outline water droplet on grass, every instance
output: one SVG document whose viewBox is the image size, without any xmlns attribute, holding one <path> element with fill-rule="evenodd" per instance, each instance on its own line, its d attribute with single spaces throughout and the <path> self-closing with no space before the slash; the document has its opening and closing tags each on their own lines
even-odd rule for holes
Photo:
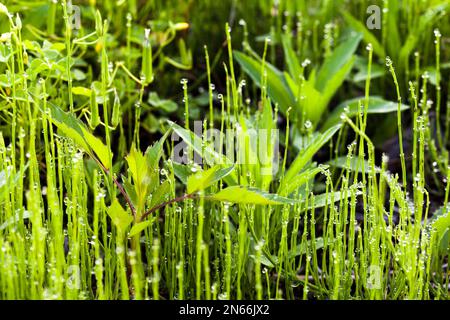
<svg viewBox="0 0 450 320">
<path fill-rule="evenodd" d="M 305 121 L 304 125 L 306 129 L 310 129 L 312 126 L 312 122 L 310 120 L 306 120 L 308 121 Z"/>
</svg>

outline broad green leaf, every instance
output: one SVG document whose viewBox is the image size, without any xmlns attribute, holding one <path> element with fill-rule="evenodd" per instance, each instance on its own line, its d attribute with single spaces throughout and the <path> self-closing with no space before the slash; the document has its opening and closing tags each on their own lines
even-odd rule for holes
<svg viewBox="0 0 450 320">
<path fill-rule="evenodd" d="M 120 204 L 118 200 L 114 199 L 111 205 L 107 210 L 108 215 L 111 219 L 113 223 L 117 228 L 120 232 L 124 232 L 126 229 L 131 223 L 133 221 L 133 217 L 126 212 Z"/>
<path fill-rule="evenodd" d="M 51 111 L 52 121 L 64 135 L 71 139 L 80 147 L 85 151 L 89 153 L 92 153 L 91 149 L 87 143 L 83 135 L 82 124 L 80 121 L 68 113 L 65 112 L 55 105 L 49 102 L 48 106 Z"/>
<path fill-rule="evenodd" d="M 273 173 L 270 166 L 272 165 L 272 157 L 268 158 L 263 153 L 263 148 L 269 144 L 262 140 L 264 139 L 256 133 L 258 129 L 255 127 L 256 123 L 241 114 L 239 117 L 240 130 L 237 139 L 237 144 L 239 151 L 236 155 L 237 163 L 245 164 L 246 171 L 250 172 L 254 172 L 255 183 L 255 187 L 262 188 L 262 182 L 261 178 L 269 176 L 271 178 Z M 240 175 L 240 185 L 248 186 L 250 182 L 246 175 Z M 256 170 L 259 173 L 255 173 Z"/>
<path fill-rule="evenodd" d="M 363 81 L 366 81 L 368 78 L 368 59 L 358 56 L 357 55 L 355 62 L 355 68 L 358 70 L 353 77 L 352 81 L 356 83 Z M 386 73 L 386 67 L 383 65 L 378 64 L 372 61 L 370 77 L 371 79 L 375 79 L 384 76 Z"/>
<path fill-rule="evenodd" d="M 443 235 L 440 237 L 439 248 L 440 252 L 445 254 L 450 247 L 450 229 L 448 228 L 447 228 Z"/>
<path fill-rule="evenodd" d="M 305 120 L 309 120 L 315 125 L 317 124 L 326 108 L 329 101 L 327 101 L 325 96 L 315 88 L 314 83 L 314 76 L 312 78 L 304 81 L 301 90 L 301 94 L 302 98 L 295 105 L 295 116 L 299 118 L 304 116 Z M 285 79 L 291 91 L 295 93 L 295 95 L 299 95 L 300 87 L 294 81 L 288 73 L 284 72 Z M 337 83 L 336 81 L 333 83 Z"/>
<path fill-rule="evenodd" d="M 333 204 L 335 202 L 339 202 L 345 196 L 343 192 L 339 191 L 335 192 L 334 192 L 317 195 L 314 195 L 314 204 L 311 203 L 311 200 L 309 200 L 309 205 L 308 209 L 319 208 L 325 207 L 325 206 Z M 351 195 L 351 192 L 347 192 L 346 196 L 347 196 L 348 199 Z M 358 191 L 357 194 L 361 194 Z"/>
<path fill-rule="evenodd" d="M 30 64 L 29 68 L 27 69 L 27 73 L 30 75 L 31 79 L 35 80 L 39 74 L 44 75 L 48 75 L 48 72 L 44 72 L 49 70 L 49 63 L 42 60 L 43 59 L 35 58 Z"/>
<path fill-rule="evenodd" d="M 369 173 L 371 169 L 369 164 L 367 160 L 363 159 L 361 163 L 361 158 L 357 157 L 352 157 L 350 160 L 350 164 L 348 164 L 348 158 L 345 156 L 341 157 L 339 157 L 334 159 L 327 162 L 328 165 L 338 168 L 345 169 L 349 169 L 352 171 L 362 172 L 364 167 L 364 173 Z"/>
<path fill-rule="evenodd" d="M 147 158 L 147 163 L 151 170 L 157 170 L 159 167 L 159 162 L 162 155 L 164 141 L 166 140 L 170 132 L 170 130 L 168 130 L 163 136 L 163 137 L 150 147 L 148 147 L 145 153 L 145 155 Z"/>
<path fill-rule="evenodd" d="M 170 100 L 160 99 L 157 93 L 152 91 L 149 95 L 148 102 L 151 106 L 161 109 L 167 112 L 172 112 L 176 111 L 178 107 L 176 103 Z"/>
<path fill-rule="evenodd" d="M 352 28 L 357 32 L 362 34 L 365 42 L 372 45 L 374 53 L 378 55 L 383 61 L 386 55 L 384 49 L 382 45 L 378 40 L 368 29 L 364 23 L 359 20 L 355 18 L 349 13 L 345 10 L 341 10 L 341 12 L 348 25 Z"/>
<path fill-rule="evenodd" d="M 328 81 L 327 87 L 323 90 L 322 103 L 321 109 L 317 109 L 317 115 L 319 118 L 323 114 L 324 110 L 328 105 L 330 101 L 336 93 L 341 86 L 345 80 L 347 75 L 348 75 L 352 68 L 356 57 L 352 56 L 349 61 L 340 68 L 340 70 L 335 73 Z M 316 124 L 320 119 L 314 119 Z"/>
<path fill-rule="evenodd" d="M 196 152 L 211 166 L 219 165 L 232 165 L 231 161 L 224 155 L 217 152 L 214 149 L 211 145 L 204 145 L 202 138 L 198 136 L 192 132 L 185 129 L 181 127 L 172 121 L 168 120 L 168 122 L 172 129 Z M 235 172 L 232 172 L 224 178 L 228 185 L 236 185 L 238 180 Z"/>
<path fill-rule="evenodd" d="M 447 205 L 442 207 L 434 212 L 432 218 L 431 217 L 429 223 L 431 223 L 434 229 L 436 229 L 438 241 L 440 242 L 449 231 L 450 229 L 450 214 L 449 216 L 450 208 L 450 203 L 447 203 Z"/>
<path fill-rule="evenodd" d="M 82 70 L 77 68 L 73 68 L 71 74 L 73 79 L 78 81 L 82 81 L 86 79 L 86 75 Z"/>
<path fill-rule="evenodd" d="M 261 264 L 270 268 L 274 268 L 275 266 L 263 253 L 260 258 L 260 262 Z M 272 255 L 270 256 L 275 263 L 278 264 L 278 257 Z"/>
<path fill-rule="evenodd" d="M 155 173 L 150 171 L 150 169 L 147 163 L 147 157 L 141 152 L 133 145 L 131 148 L 130 152 L 126 157 L 127 162 L 129 171 L 133 179 L 135 189 L 137 198 L 137 204 L 136 208 L 138 212 L 142 212 L 144 209 L 145 203 L 150 192 L 151 192 L 152 188 L 156 187 L 155 182 L 159 180 L 155 177 Z"/>
<path fill-rule="evenodd" d="M 348 106 L 347 116 L 352 117 L 357 115 L 359 111 L 359 100 L 364 104 L 365 97 L 361 97 L 342 102 L 339 106 L 338 106 L 329 114 L 325 123 L 323 124 L 322 129 L 327 129 L 334 125 L 341 122 L 341 115 L 345 110 Z M 368 114 L 382 114 L 386 113 L 395 112 L 398 110 L 398 104 L 394 102 L 384 100 L 383 98 L 376 96 L 370 96 L 369 99 Z M 409 106 L 405 105 L 401 105 L 401 110 L 403 111 L 409 109 Z"/>
<path fill-rule="evenodd" d="M 279 192 L 281 194 L 289 194 L 291 193 L 301 186 L 305 184 L 326 168 L 327 167 L 320 167 L 312 169 L 303 172 L 296 176 L 293 180 L 288 183 L 284 184 L 280 187 Z"/>
<path fill-rule="evenodd" d="M 267 92 L 273 102 L 277 104 L 282 112 L 286 112 L 289 107 L 293 107 L 295 104 L 295 100 L 292 92 L 290 91 L 282 73 L 273 66 L 266 62 L 265 64 L 267 75 Z M 234 57 L 243 69 L 252 79 L 256 85 L 260 86 L 262 77 L 261 74 L 261 63 L 257 60 L 237 51 L 233 52 Z"/>
<path fill-rule="evenodd" d="M 315 86 L 318 91 L 324 92 L 328 85 L 330 80 L 346 65 L 348 64 L 357 48 L 361 40 L 361 34 L 357 34 L 352 36 L 337 47 L 333 52 L 331 56 L 326 59 L 324 63 L 321 67 L 319 71 L 315 82 Z"/>
<path fill-rule="evenodd" d="M 234 172 L 234 166 L 230 166 L 230 167 L 221 168 L 216 171 L 215 172 L 209 185 L 211 185 L 223 179 L 224 179 L 230 174 Z"/>
<path fill-rule="evenodd" d="M 297 245 L 297 247 L 295 247 L 295 249 L 290 250 L 289 255 L 290 258 L 293 258 L 302 255 L 306 254 L 307 252 L 306 253 L 307 248 L 306 243 L 302 242 L 302 243 Z M 320 237 L 315 239 L 315 249 L 318 250 L 323 248 L 324 246 L 324 241 L 322 237 Z M 312 244 L 311 240 L 308 240 L 308 247 L 311 248 L 312 248 Z"/>
<path fill-rule="evenodd" d="M 169 180 L 165 180 L 162 184 L 160 184 L 152 194 L 151 202 L 150 204 L 150 208 L 153 208 L 158 205 L 168 200 L 167 198 L 171 191 L 171 185 Z"/>
<path fill-rule="evenodd" d="M 173 162 L 173 168 L 175 176 L 185 185 L 187 185 L 187 182 L 188 178 L 192 173 L 192 171 L 190 167 L 186 165 L 175 163 L 177 162 Z"/>
<path fill-rule="evenodd" d="M 204 171 L 200 171 L 190 176 L 187 181 L 187 192 L 190 194 L 200 190 L 204 190 L 218 181 L 222 179 L 232 172 L 235 166 L 230 167 L 221 169 L 221 165 L 219 165 Z"/>
<path fill-rule="evenodd" d="M 222 190 L 215 194 L 207 196 L 208 199 L 226 202 L 242 204 L 274 205 L 278 205 L 295 204 L 297 201 L 283 197 L 276 194 L 271 194 L 260 190 L 255 188 L 239 186 L 233 186 Z"/>
<path fill-rule="evenodd" d="M 135 208 L 138 206 L 139 202 L 138 196 L 137 196 L 135 188 L 128 180 L 125 176 L 122 175 L 122 183 L 125 190 L 130 199 L 131 202 Z"/>
<path fill-rule="evenodd" d="M 425 74 L 423 73 L 428 72 L 429 78 L 429 83 L 433 84 L 435 87 L 437 84 L 437 74 L 436 67 L 428 67 L 421 71 L 420 70 L 420 74 Z M 449 69 L 450 67 L 450 62 L 445 62 L 447 63 L 441 63 L 440 66 L 441 72 L 445 69 Z"/>
<path fill-rule="evenodd" d="M 307 79 L 310 83 L 315 84 L 316 80 L 317 73 L 317 69 L 313 69 L 310 73 L 308 79 Z"/>
<path fill-rule="evenodd" d="M 8 50 L 8 48 L 5 43 L 0 43 L 0 63 L 7 63 L 10 58 L 11 54 L 12 56 L 11 50 Z M 23 41 L 24 43 L 25 45 L 25 41 Z M 27 39 L 26 41 L 28 41 Z"/>
<path fill-rule="evenodd" d="M 139 234 L 145 229 L 149 227 L 153 222 L 154 218 L 152 218 L 152 219 L 137 223 L 138 224 L 134 224 L 128 234 L 128 237 L 132 237 Z"/>
<path fill-rule="evenodd" d="M 91 95 L 91 89 L 83 87 L 77 86 L 79 87 L 73 87 L 72 89 L 72 93 L 76 95 L 80 95 L 88 97 L 92 96 Z"/>
<path fill-rule="evenodd" d="M 85 139 L 90 147 L 95 153 L 101 162 L 105 167 L 107 170 L 111 169 L 112 165 L 112 152 L 108 149 L 106 145 L 103 144 L 101 140 L 90 133 L 87 128 L 86 129 L 83 124 L 82 129 Z"/>
<path fill-rule="evenodd" d="M 148 173 L 147 161 L 145 156 L 141 152 L 137 150 L 134 144 L 131 148 L 130 152 L 125 158 L 127 162 L 129 170 L 133 178 L 134 183 L 139 187 L 145 183 L 144 179 L 148 179 L 149 174 Z"/>
<path fill-rule="evenodd" d="M 299 103 L 300 108 L 297 111 L 297 115 L 301 115 L 305 114 L 306 120 L 310 120 L 315 126 L 320 118 L 320 117 L 327 106 L 325 103 L 322 93 L 317 90 L 314 86 L 313 81 L 309 80 L 303 83 L 301 94 L 303 98 Z"/>
<path fill-rule="evenodd" d="M 5 87 L 9 88 L 11 87 L 10 78 L 5 74 L 1 74 L 0 77 L 0 87 Z"/>
<path fill-rule="evenodd" d="M 72 139 L 78 146 L 91 155 L 95 154 L 106 169 L 110 170 L 111 164 L 112 152 L 96 137 L 90 132 L 82 122 L 70 114 L 63 111 L 58 107 L 52 103 L 48 103 L 48 108 L 50 109 L 52 117 L 51 120 L 63 134 Z"/>
<path fill-rule="evenodd" d="M 305 166 L 309 162 L 311 161 L 313 157 L 320 148 L 324 146 L 341 127 L 341 125 L 339 124 L 330 128 L 322 134 L 318 134 L 305 150 L 302 151 L 295 159 L 287 171 L 280 187 L 282 190 L 285 184 L 289 184 Z"/>
<path fill-rule="evenodd" d="M 297 79 L 302 72 L 302 68 L 299 62 L 295 52 L 292 47 L 291 41 L 292 37 L 288 34 L 284 34 L 281 36 L 284 53 L 285 58 L 288 68 L 290 74 L 293 79 Z"/>
<path fill-rule="evenodd" d="M 299 93 L 299 84 L 296 83 L 288 72 L 284 71 L 286 72 L 283 72 L 284 77 L 287 84 L 294 97 L 296 97 Z"/>
<path fill-rule="evenodd" d="M 394 1 L 390 0 L 392 1 L 387 1 L 388 6 L 387 8 L 387 12 L 384 12 L 385 20 L 387 21 L 386 30 L 389 30 L 389 34 L 386 37 L 386 47 L 387 51 L 395 61 L 398 59 L 399 49 L 399 44 L 403 43 L 403 39 L 400 37 L 399 26 L 400 25 L 399 20 L 399 1 Z"/>
</svg>

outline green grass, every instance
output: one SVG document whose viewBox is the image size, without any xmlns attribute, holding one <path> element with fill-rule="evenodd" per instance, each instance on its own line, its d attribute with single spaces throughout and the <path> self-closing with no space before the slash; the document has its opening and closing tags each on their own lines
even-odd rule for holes
<svg viewBox="0 0 450 320">
<path fill-rule="evenodd" d="M 71 28 L 71 7 L 48 1 L 7 1 L 0 8 L 0 299 L 449 299 L 450 274 L 448 270 L 450 169 L 448 156 L 449 130 L 448 37 L 450 30 L 447 1 L 383 1 L 382 30 L 366 29 L 368 1 L 281 1 L 277 8 L 272 1 L 192 1 L 145 1 L 78 2 L 82 24 L 80 29 Z M 239 132 L 238 151 L 233 160 L 227 150 L 216 150 L 208 128 L 220 133 Z M 189 162 L 180 165 L 171 156 L 178 151 L 182 140 Z M 394 150 L 385 148 L 387 140 L 398 139 Z M 201 157 L 202 166 L 192 161 Z"/>
</svg>

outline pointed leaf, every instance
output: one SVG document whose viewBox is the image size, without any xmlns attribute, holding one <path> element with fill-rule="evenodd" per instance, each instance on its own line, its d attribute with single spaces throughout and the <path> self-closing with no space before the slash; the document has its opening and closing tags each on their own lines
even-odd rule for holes
<svg viewBox="0 0 450 320">
<path fill-rule="evenodd" d="M 300 153 L 295 159 L 287 171 L 280 188 L 284 188 L 284 184 L 290 183 L 295 177 L 305 166 L 314 156 L 319 149 L 324 146 L 341 127 L 341 125 L 339 124 L 333 127 L 332 127 L 326 131 L 322 134 L 318 134 L 307 148 Z"/>
<path fill-rule="evenodd" d="M 357 70 L 352 79 L 354 83 L 362 82 L 367 80 L 369 76 L 368 71 L 368 59 L 358 56 L 356 56 L 355 63 L 355 67 Z M 370 77 L 372 80 L 384 76 L 386 73 L 386 67 L 373 61 L 371 67 Z"/>
<path fill-rule="evenodd" d="M 126 157 L 127 162 L 129 171 L 133 179 L 135 191 L 136 191 L 137 201 L 136 209 L 139 212 L 144 209 L 144 205 L 151 190 L 150 188 L 155 186 L 154 181 L 156 178 L 151 173 L 147 164 L 147 158 L 133 145 L 131 148 L 130 152 Z"/>
<path fill-rule="evenodd" d="M 49 102 L 48 106 L 51 112 L 52 121 L 65 136 L 72 139 L 75 143 L 85 151 L 91 153 L 91 149 L 84 138 L 82 127 L 81 129 L 82 124 L 80 121 L 68 113 L 65 112 L 55 105 Z"/>
<path fill-rule="evenodd" d="M 399 20 L 399 7 L 400 1 L 387 1 L 388 6 L 387 8 L 387 12 L 383 13 L 387 22 L 386 30 L 389 30 L 389 36 L 386 37 L 386 49 L 391 55 L 395 62 L 398 58 L 399 50 L 399 44 L 404 43 L 404 39 L 400 38 L 399 25 L 400 25 Z"/>
<path fill-rule="evenodd" d="M 212 146 L 203 144 L 202 138 L 201 138 L 192 132 L 185 129 L 181 127 L 172 121 L 168 120 L 168 122 L 172 129 L 196 152 L 211 166 L 218 165 L 232 165 L 231 161 L 224 155 L 216 152 Z M 231 172 L 228 176 L 225 177 L 225 181 L 230 185 L 237 185 L 237 177 L 235 172 Z"/>
<path fill-rule="evenodd" d="M 52 121 L 62 133 L 73 140 L 78 146 L 91 155 L 95 154 L 106 169 L 110 170 L 111 164 L 112 152 L 96 137 L 90 132 L 82 122 L 69 113 L 65 112 L 55 105 L 49 102 L 47 107 L 50 109 L 52 117 Z"/>
<path fill-rule="evenodd" d="M 264 253 L 260 258 L 260 263 L 265 266 L 270 268 L 274 268 L 275 266 L 266 256 Z M 278 257 L 273 255 L 270 256 L 273 262 L 274 261 L 278 266 Z"/>
<path fill-rule="evenodd" d="M 152 195 L 151 203 L 150 204 L 150 208 L 152 208 L 162 203 L 167 200 L 167 196 L 170 194 L 171 190 L 170 186 L 170 182 L 169 180 L 165 180 L 164 182 L 157 187 L 155 191 Z"/>
<path fill-rule="evenodd" d="M 117 199 L 114 199 L 114 200 L 111 205 L 107 210 L 107 214 L 111 219 L 113 223 L 121 233 L 122 232 L 130 225 L 133 220 L 132 216 L 127 213 L 120 204 Z"/>
<path fill-rule="evenodd" d="M 356 32 L 361 33 L 363 36 L 364 41 L 368 44 L 372 44 L 373 49 L 374 53 L 378 55 L 383 61 L 386 55 L 383 47 L 376 37 L 370 32 L 364 23 L 359 20 L 355 18 L 349 13 L 345 10 L 341 10 L 341 12 L 348 25 L 353 28 Z"/>
<path fill-rule="evenodd" d="M 103 144 L 101 140 L 90 133 L 87 128 L 82 125 L 82 129 L 84 137 L 90 147 L 95 153 L 99 159 L 101 163 L 105 166 L 106 169 L 111 169 L 112 165 L 112 152 L 108 149 L 106 145 Z"/>
<path fill-rule="evenodd" d="M 186 165 L 179 164 L 179 163 L 174 162 L 172 163 L 175 176 L 185 185 L 187 185 L 187 182 L 188 178 L 192 172 L 190 167 Z"/>
<path fill-rule="evenodd" d="M 276 194 L 272 194 L 259 190 L 255 188 L 239 186 L 233 186 L 225 189 L 213 195 L 207 196 L 208 199 L 226 202 L 244 204 L 274 205 L 278 205 L 295 204 L 297 201 L 283 197 Z"/>
<path fill-rule="evenodd" d="M 122 175 L 122 183 L 125 190 L 130 199 L 131 202 L 135 208 L 138 206 L 138 199 L 135 188 L 134 187 L 128 180 L 125 176 Z"/>
<path fill-rule="evenodd" d="M 153 223 L 154 219 L 153 217 L 151 220 L 148 220 L 134 224 L 128 234 L 128 237 L 132 237 L 139 234 L 145 229 L 147 228 Z"/>
<path fill-rule="evenodd" d="M 358 34 L 352 36 L 344 42 L 337 47 L 333 52 L 331 56 L 327 58 L 322 66 L 319 71 L 316 78 L 315 85 L 316 89 L 322 92 L 327 88 L 329 80 L 333 78 L 336 73 L 340 70 L 351 60 L 353 55 L 357 48 L 361 40 L 362 36 L 358 32 Z"/>
<path fill-rule="evenodd" d="M 358 114 L 359 101 L 364 103 L 365 97 L 360 97 L 343 102 L 332 111 L 328 116 L 326 121 L 322 127 L 322 130 L 328 129 L 328 128 L 341 122 L 340 116 L 348 106 L 347 116 L 352 117 Z M 376 96 L 370 96 L 369 99 L 368 114 L 380 114 L 393 112 L 397 112 L 398 108 L 398 104 L 397 103 L 385 100 L 383 98 Z M 409 109 L 409 106 L 405 105 L 401 105 L 401 111 Z"/>
<path fill-rule="evenodd" d="M 221 169 L 221 166 L 216 166 L 205 171 L 200 171 L 195 174 L 190 176 L 187 181 L 187 192 L 190 194 L 200 190 L 204 190 L 215 183 L 224 178 L 234 170 L 234 166 L 229 167 Z"/>
<path fill-rule="evenodd" d="M 336 191 L 336 192 L 327 193 L 318 195 L 314 195 L 314 204 L 312 205 L 310 200 L 310 204 L 308 208 L 309 209 L 325 207 L 325 206 L 334 204 L 332 203 L 335 202 L 339 202 L 344 197 L 344 193 L 340 191 Z M 350 191 L 345 194 L 349 198 L 351 195 Z M 361 192 L 357 192 L 358 196 Z"/>
<path fill-rule="evenodd" d="M 174 112 L 178 107 L 176 103 L 171 100 L 160 99 L 157 93 L 152 91 L 149 95 L 148 100 L 147 100 L 150 105 L 156 108 L 162 109 L 163 110 L 167 112 Z"/>
<path fill-rule="evenodd" d="M 353 171 L 362 172 L 364 167 L 364 173 L 369 173 L 371 169 L 370 165 L 366 159 L 363 159 L 362 163 L 361 164 L 361 159 L 358 157 L 352 157 L 350 160 L 350 164 L 348 164 L 348 158 L 345 156 L 341 157 L 339 157 L 334 159 L 327 162 L 328 165 L 338 168 L 345 169 Z"/>
<path fill-rule="evenodd" d="M 323 94 L 316 89 L 314 85 L 313 81 L 309 80 L 303 83 L 302 92 L 301 94 L 303 98 L 299 103 L 300 108 L 297 112 L 297 115 L 301 115 L 305 114 L 305 120 L 309 120 L 315 125 L 316 125 L 325 109 L 327 106 L 325 102 Z"/>
<path fill-rule="evenodd" d="M 286 82 L 282 73 L 273 66 L 266 62 L 267 82 L 267 92 L 273 102 L 278 104 L 279 107 L 282 112 L 286 112 L 289 107 L 293 107 L 295 103 L 294 95 L 290 90 Z M 258 61 L 238 51 L 233 52 L 234 57 L 243 69 L 252 79 L 256 85 L 260 86 L 262 77 L 261 72 L 261 63 Z"/>
<path fill-rule="evenodd" d="M 334 73 L 330 79 L 328 79 L 327 85 L 323 91 L 322 90 L 323 96 L 323 100 L 324 108 L 318 111 L 320 117 L 321 116 L 325 108 L 341 86 L 350 72 L 354 64 L 355 56 L 352 56 L 347 63 L 346 63 L 335 73 Z"/>
<path fill-rule="evenodd" d="M 145 153 L 147 160 L 148 166 L 154 170 L 159 168 L 158 164 L 160 159 L 162 155 L 164 141 L 166 140 L 170 132 L 170 130 L 168 130 L 163 136 L 163 137 L 150 147 L 148 147 Z"/>
<path fill-rule="evenodd" d="M 289 252 L 289 257 L 292 258 L 302 255 L 306 254 L 307 247 L 305 243 L 303 241 L 301 244 L 297 245 L 297 247 Z M 315 239 L 315 249 L 318 250 L 323 248 L 324 246 L 324 241 L 322 237 L 320 237 Z M 308 240 L 308 247 L 312 248 L 312 244 L 311 240 Z"/>
<path fill-rule="evenodd" d="M 285 59 L 287 64 L 290 75 L 293 79 L 298 79 L 299 76 L 302 72 L 302 68 L 300 64 L 296 54 L 292 47 L 291 41 L 292 37 L 288 34 L 283 34 L 281 38 L 284 52 Z"/>
<path fill-rule="evenodd" d="M 149 175 L 146 158 L 141 152 L 137 150 L 134 144 L 131 148 L 130 153 L 126 157 L 127 164 L 132 177 L 135 184 L 139 191 L 143 185 L 147 182 L 144 180 L 148 179 Z"/>
<path fill-rule="evenodd" d="M 450 229 L 450 214 L 449 216 L 450 208 L 450 203 L 447 203 L 447 205 L 442 207 L 434 212 L 432 217 L 429 222 L 430 223 L 431 223 L 434 229 L 436 229 L 438 241 L 440 242 L 446 234 Z"/>
<path fill-rule="evenodd" d="M 294 179 L 288 183 L 283 185 L 280 189 L 279 192 L 281 194 L 290 194 L 301 186 L 305 184 L 326 168 L 327 167 L 320 167 L 312 169 L 311 169 L 301 173 L 294 178 L 296 179 Z"/>
</svg>

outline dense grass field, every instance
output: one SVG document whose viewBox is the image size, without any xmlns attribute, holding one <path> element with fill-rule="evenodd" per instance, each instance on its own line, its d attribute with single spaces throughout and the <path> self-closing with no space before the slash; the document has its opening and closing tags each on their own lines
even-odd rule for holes
<svg viewBox="0 0 450 320">
<path fill-rule="evenodd" d="M 36 0 L 7 0 L 0 3 L 0 299 L 216 299 L 227 300 L 256 299 L 318 300 L 333 299 L 450 299 L 449 243 L 450 143 L 450 1 L 446 0 L 266 0 L 224 1 L 202 0 L 96 1 Z"/>
</svg>

